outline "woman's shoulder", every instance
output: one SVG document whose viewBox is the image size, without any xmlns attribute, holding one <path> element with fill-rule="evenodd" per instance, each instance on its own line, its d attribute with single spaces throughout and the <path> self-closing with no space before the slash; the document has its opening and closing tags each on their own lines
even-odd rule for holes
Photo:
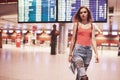
<svg viewBox="0 0 120 80">
<path fill-rule="evenodd" d="M 94 29 L 98 31 L 100 32 L 98 33 L 102 33 L 101 30 L 97 24 L 93 23 L 92 24 Z"/>
<path fill-rule="evenodd" d="M 81 22 L 74 22 L 74 25 L 77 26 L 81 25 Z"/>
<path fill-rule="evenodd" d="M 72 23 L 75 25 L 76 25 L 79 23 L 77 22 Z"/>
</svg>

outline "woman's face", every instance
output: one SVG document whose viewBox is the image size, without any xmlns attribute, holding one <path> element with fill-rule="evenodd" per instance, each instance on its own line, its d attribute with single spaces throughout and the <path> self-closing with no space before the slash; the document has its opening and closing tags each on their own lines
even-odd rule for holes
<svg viewBox="0 0 120 80">
<path fill-rule="evenodd" d="M 82 20 L 87 20 L 88 17 L 88 13 L 86 9 L 84 8 L 83 7 L 80 11 L 80 16 Z"/>
</svg>

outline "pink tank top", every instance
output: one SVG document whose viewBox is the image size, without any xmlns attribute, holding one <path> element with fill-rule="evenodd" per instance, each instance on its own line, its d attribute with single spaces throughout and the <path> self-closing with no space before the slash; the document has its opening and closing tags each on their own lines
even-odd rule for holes
<svg viewBox="0 0 120 80">
<path fill-rule="evenodd" d="M 85 46 L 90 46 L 91 45 L 91 41 L 92 29 L 92 25 L 91 27 L 87 29 L 82 29 L 84 28 L 79 27 L 77 33 L 77 37 L 76 44 L 79 44 Z"/>
</svg>

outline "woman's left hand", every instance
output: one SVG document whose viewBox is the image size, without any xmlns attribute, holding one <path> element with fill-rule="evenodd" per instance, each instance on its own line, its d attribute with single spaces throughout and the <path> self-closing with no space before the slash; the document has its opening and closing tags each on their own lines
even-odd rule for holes
<svg viewBox="0 0 120 80">
<path fill-rule="evenodd" d="M 99 63 L 99 59 L 97 54 L 95 57 L 95 63 Z"/>
</svg>

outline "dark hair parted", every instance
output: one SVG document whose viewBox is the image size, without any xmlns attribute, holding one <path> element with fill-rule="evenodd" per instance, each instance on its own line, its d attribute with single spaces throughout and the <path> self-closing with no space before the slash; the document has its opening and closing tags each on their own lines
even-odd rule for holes
<svg viewBox="0 0 120 80">
<path fill-rule="evenodd" d="M 78 9 L 77 13 L 73 16 L 73 22 L 79 22 L 77 21 L 82 22 L 82 20 L 80 16 L 80 11 L 83 7 L 84 8 L 87 10 L 88 14 L 87 20 L 88 22 L 92 22 L 92 16 L 90 11 L 86 6 L 82 6 Z"/>
</svg>

